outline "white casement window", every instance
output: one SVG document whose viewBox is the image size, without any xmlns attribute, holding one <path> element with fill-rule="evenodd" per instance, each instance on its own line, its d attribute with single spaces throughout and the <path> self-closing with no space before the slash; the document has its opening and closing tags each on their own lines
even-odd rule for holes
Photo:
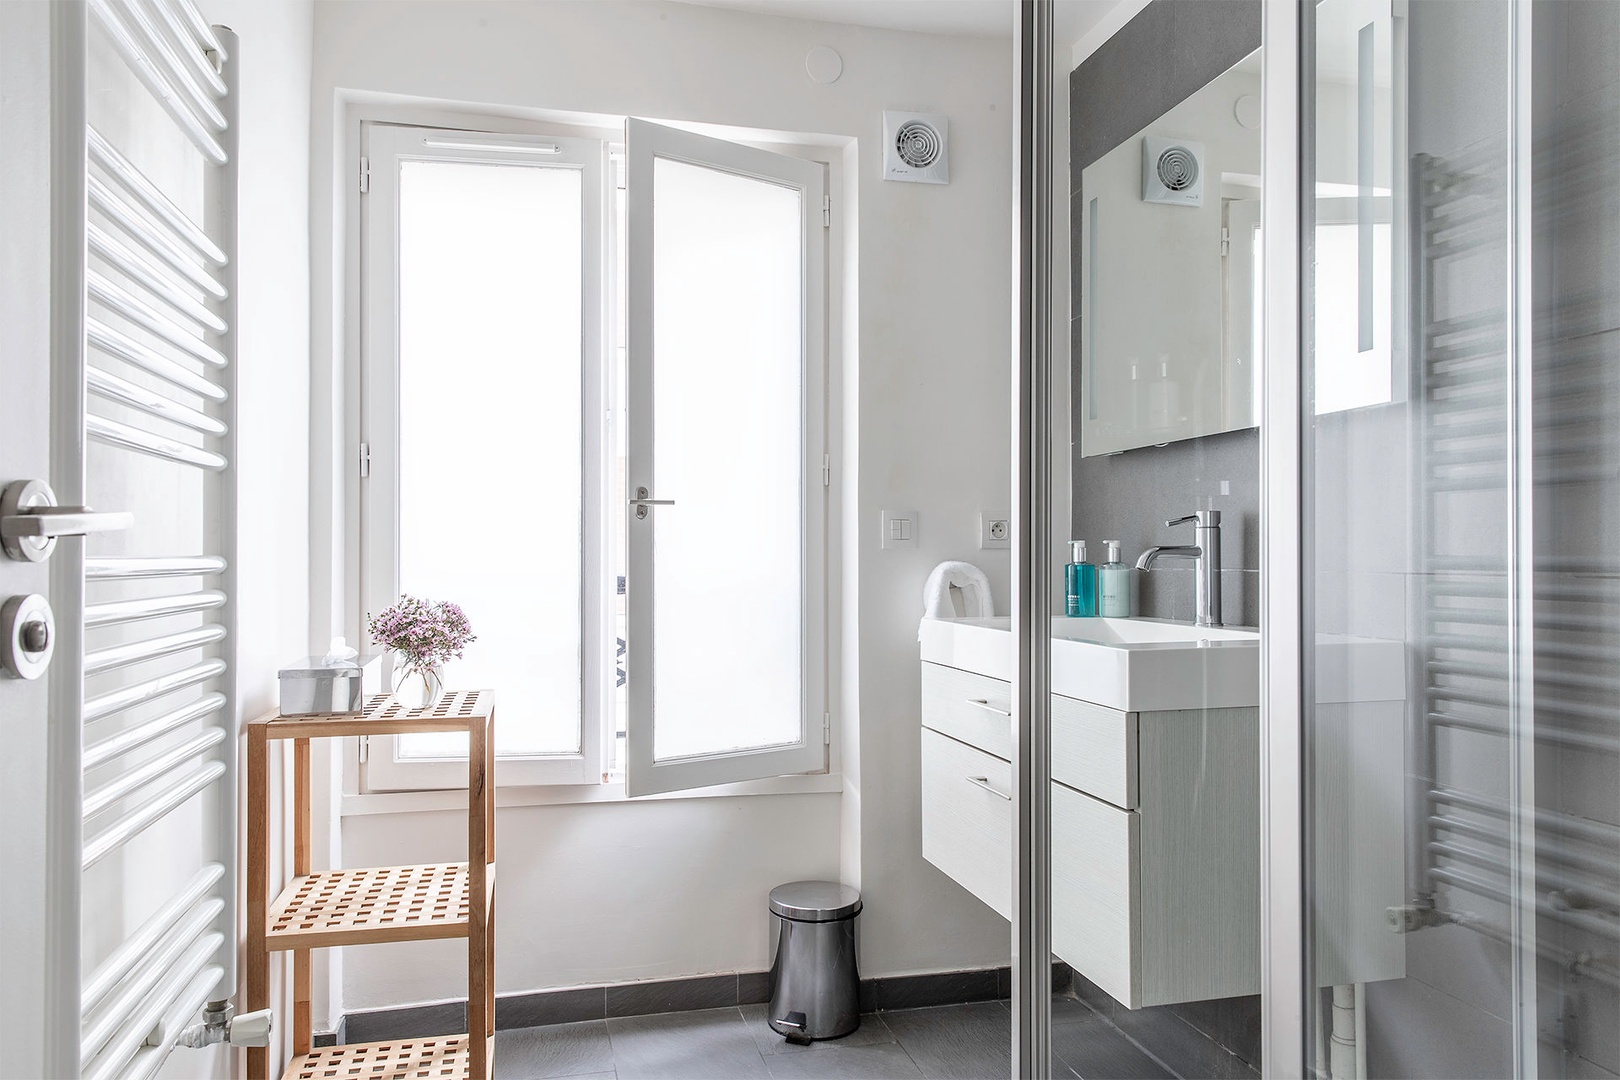
<svg viewBox="0 0 1620 1080">
<path fill-rule="evenodd" d="M 446 672 L 449 687 L 491 686 L 498 692 L 497 781 L 510 786 L 625 781 L 629 795 L 661 792 L 826 769 L 827 468 L 824 165 L 630 120 L 624 149 L 593 139 L 507 135 L 369 123 L 362 126 L 361 353 L 360 610 L 378 612 L 403 593 L 462 604 L 478 639 Z M 416 735 L 372 739 L 362 755 L 363 790 L 457 787 L 464 783 L 464 736 Z"/>
<path fill-rule="evenodd" d="M 824 168 L 814 163 L 631 119 L 627 125 L 629 362 L 628 367 L 629 704 L 626 779 L 632 796 L 819 769 L 825 764 L 825 451 Z"/>
</svg>

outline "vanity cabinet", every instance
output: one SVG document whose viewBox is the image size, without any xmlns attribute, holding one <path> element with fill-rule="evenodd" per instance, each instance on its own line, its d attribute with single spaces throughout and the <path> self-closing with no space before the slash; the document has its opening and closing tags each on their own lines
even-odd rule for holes
<svg viewBox="0 0 1620 1080">
<path fill-rule="evenodd" d="M 1130 1008 L 1258 993 L 1260 948 L 1258 708 L 1241 708 L 1127 712 L 1066 696 L 1052 696 L 1052 950 L 1081 974 Z M 1003 916 L 1010 917 L 1013 844 L 1011 686 L 1001 678 L 935 663 L 922 662 L 922 850 L 925 857 Z"/>
</svg>

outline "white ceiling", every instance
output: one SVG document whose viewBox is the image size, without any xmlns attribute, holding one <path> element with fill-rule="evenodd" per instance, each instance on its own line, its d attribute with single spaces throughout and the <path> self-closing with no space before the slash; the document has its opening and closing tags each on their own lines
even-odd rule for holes
<svg viewBox="0 0 1620 1080">
<path fill-rule="evenodd" d="M 796 18 L 920 32 L 1012 38 L 1016 10 L 1013 0 L 678 0 L 703 6 L 735 9 Z M 1120 0 L 1055 0 L 1055 34 L 1060 53 L 1098 23 Z"/>
</svg>

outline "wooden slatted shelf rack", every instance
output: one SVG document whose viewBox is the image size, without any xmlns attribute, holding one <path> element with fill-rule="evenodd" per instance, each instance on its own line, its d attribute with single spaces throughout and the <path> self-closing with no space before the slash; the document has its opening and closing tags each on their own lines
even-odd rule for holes
<svg viewBox="0 0 1620 1080">
<path fill-rule="evenodd" d="M 493 791 L 493 693 L 484 690 L 446 693 L 432 706 L 413 710 L 387 694 L 371 698 L 360 715 L 285 717 L 276 712 L 248 724 L 247 1010 L 270 1008 L 270 957 L 277 952 L 291 952 L 293 999 L 293 1059 L 282 1074 L 283 1080 L 407 1080 L 490 1080 L 493 1074 L 495 821 Z M 310 865 L 310 739 L 448 731 L 468 733 L 468 861 L 316 872 Z M 468 1031 L 483 1037 L 466 1034 L 316 1048 L 312 1046 L 311 949 L 341 946 L 466 937 L 468 941 Z M 293 877 L 272 894 L 268 870 L 271 830 L 269 742 L 291 740 Z M 248 1080 L 269 1080 L 271 1074 L 268 1048 L 248 1049 Z"/>
</svg>

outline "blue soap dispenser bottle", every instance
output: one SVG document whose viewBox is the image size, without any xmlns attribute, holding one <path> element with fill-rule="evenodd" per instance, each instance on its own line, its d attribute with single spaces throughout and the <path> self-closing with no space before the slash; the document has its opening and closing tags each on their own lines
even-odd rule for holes
<svg viewBox="0 0 1620 1080">
<path fill-rule="evenodd" d="M 1097 615 L 1097 567 L 1088 561 L 1086 544 L 1084 540 L 1071 541 L 1071 562 L 1065 567 L 1066 599 L 1066 614 L 1070 617 L 1093 617 Z"/>
</svg>

